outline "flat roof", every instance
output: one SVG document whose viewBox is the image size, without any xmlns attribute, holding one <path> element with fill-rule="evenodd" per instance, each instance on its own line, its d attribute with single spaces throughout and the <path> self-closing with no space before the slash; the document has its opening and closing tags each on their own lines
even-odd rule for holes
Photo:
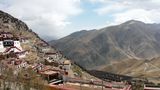
<svg viewBox="0 0 160 90">
<path fill-rule="evenodd" d="M 41 72 L 41 74 L 50 75 L 57 74 L 59 72 L 48 70 L 47 71 Z"/>
</svg>

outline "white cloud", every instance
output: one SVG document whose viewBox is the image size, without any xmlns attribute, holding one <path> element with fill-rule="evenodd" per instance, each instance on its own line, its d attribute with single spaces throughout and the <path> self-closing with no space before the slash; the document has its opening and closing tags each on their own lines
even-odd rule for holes
<svg viewBox="0 0 160 90">
<path fill-rule="evenodd" d="M 93 1 L 91 0 L 92 3 L 94 1 L 101 2 L 102 6 L 97 9 L 96 10 L 98 14 L 107 14 L 109 13 L 108 10 L 116 11 L 130 9 L 140 9 L 151 10 L 155 9 L 158 10 L 160 5 L 160 1 L 158 0 L 116 0 L 118 1 L 114 0 L 104 0 L 106 1 L 102 0 L 103 1 L 99 0 L 93 0 Z"/>
<path fill-rule="evenodd" d="M 93 3 L 101 2 L 105 2 L 105 0 L 88 0 Z"/>
<path fill-rule="evenodd" d="M 149 11 L 142 9 L 132 9 L 134 10 L 125 11 L 127 12 L 119 13 L 114 15 L 115 19 L 113 23 L 118 24 L 122 23 L 129 20 L 133 20 L 131 19 L 142 21 L 148 23 L 155 23 L 160 22 L 160 16 L 159 18 L 160 14 L 160 13 L 153 10 Z"/>
<path fill-rule="evenodd" d="M 99 8 L 95 10 L 99 15 L 102 15 L 112 13 L 119 12 L 127 8 L 125 5 L 118 3 L 114 3 L 116 4 L 110 4 L 106 6 L 108 7 L 105 7 Z"/>
<path fill-rule="evenodd" d="M 159 9 L 160 4 L 160 0 L 116 0 L 118 1 L 114 0 L 107 0 L 104 2 L 105 1 L 95 0 L 93 1 L 101 2 L 101 5 L 103 5 L 95 10 L 96 11 L 98 15 L 105 15 L 110 14 L 113 18 L 112 22 L 110 23 L 113 24 L 119 24 L 128 20 L 134 19 L 137 20 L 149 23 L 159 23 L 160 21 L 159 14 L 160 16 L 160 7 Z"/>
<path fill-rule="evenodd" d="M 71 23 L 68 18 L 72 16 L 77 15 L 83 11 L 79 8 L 80 0 L 3 0 L 1 1 L 0 2 L 0 9 L 1 9 L 20 19 L 24 21 L 36 32 L 38 32 L 38 34 L 45 36 L 50 36 L 59 37 L 63 36 L 62 32 L 65 33 L 65 26 Z"/>
</svg>

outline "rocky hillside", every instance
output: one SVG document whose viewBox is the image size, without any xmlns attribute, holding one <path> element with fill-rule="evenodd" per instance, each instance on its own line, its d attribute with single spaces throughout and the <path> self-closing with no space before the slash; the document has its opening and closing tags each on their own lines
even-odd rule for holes
<svg viewBox="0 0 160 90">
<path fill-rule="evenodd" d="M 110 68 L 115 67 L 111 64 L 115 63 L 120 62 L 127 60 L 132 63 L 136 62 L 137 63 L 135 60 L 149 60 L 155 57 L 159 57 L 160 55 L 160 25 L 158 24 L 148 24 L 138 21 L 132 20 L 126 22 L 119 25 L 107 27 L 103 28 L 99 30 L 93 30 L 87 31 L 85 30 L 77 32 L 53 42 L 51 40 L 50 44 L 58 49 L 63 52 L 63 54 L 70 58 L 75 62 L 84 67 L 88 69 L 97 69 L 104 70 L 104 67 L 107 71 L 108 70 L 113 72 L 118 71 L 118 68 L 114 70 Z M 119 65 L 125 65 L 129 63 L 124 63 Z M 113 67 L 108 68 L 110 67 L 108 65 L 112 66 Z M 123 67 L 124 70 L 127 67 Z"/>
<path fill-rule="evenodd" d="M 0 32 L 9 32 L 13 34 L 14 36 L 15 37 L 20 38 L 27 39 L 28 43 L 21 43 L 23 49 L 28 51 L 29 52 L 26 58 L 30 61 L 33 62 L 39 59 L 40 58 L 38 54 L 40 54 L 37 52 L 39 52 L 37 48 L 39 44 L 43 44 L 42 43 L 47 45 L 47 43 L 43 40 L 34 32 L 30 29 L 28 27 L 25 23 L 20 20 L 17 20 L 19 19 L 13 17 L 7 13 L 6 13 L 2 11 L 0 11 Z M 52 49 L 49 45 L 48 48 L 49 48 L 53 51 L 55 50 L 53 49 Z"/>
</svg>

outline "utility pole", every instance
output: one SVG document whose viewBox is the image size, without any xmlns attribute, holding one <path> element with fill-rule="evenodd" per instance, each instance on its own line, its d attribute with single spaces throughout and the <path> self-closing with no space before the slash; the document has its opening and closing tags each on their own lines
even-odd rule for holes
<svg viewBox="0 0 160 90">
<path fill-rule="evenodd" d="M 103 79 L 102 81 L 102 90 L 103 90 Z"/>
<path fill-rule="evenodd" d="M 80 90 L 82 90 L 81 83 L 80 84 Z"/>
</svg>

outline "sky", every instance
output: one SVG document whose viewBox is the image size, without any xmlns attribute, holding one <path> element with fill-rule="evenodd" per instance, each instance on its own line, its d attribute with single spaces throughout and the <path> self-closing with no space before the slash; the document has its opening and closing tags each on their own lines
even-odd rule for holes
<svg viewBox="0 0 160 90">
<path fill-rule="evenodd" d="M 119 24 L 129 20 L 137 20 L 142 21 L 146 23 L 160 23 L 160 0 L 0 0 L 0 10 L 4 11 L 19 19 L 23 21 L 34 31 L 40 35 L 43 39 L 48 40 L 58 39 L 68 35 L 74 32 L 82 30 L 86 30 L 99 29 L 107 26 Z"/>
</svg>

